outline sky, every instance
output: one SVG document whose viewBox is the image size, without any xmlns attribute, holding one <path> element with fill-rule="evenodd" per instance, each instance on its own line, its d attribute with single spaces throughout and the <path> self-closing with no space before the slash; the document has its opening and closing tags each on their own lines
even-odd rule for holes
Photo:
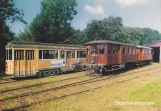
<svg viewBox="0 0 161 111">
<path fill-rule="evenodd" d="M 148 27 L 152 29 L 157 30 L 161 33 L 161 0 L 77 0 L 78 5 L 76 9 L 78 13 L 74 18 L 71 24 L 75 29 L 79 29 L 81 30 L 86 28 L 87 23 L 88 23 L 92 20 L 101 20 L 108 17 L 112 15 L 122 17 L 124 26 L 131 27 L 137 27 L 144 28 Z M 30 24 L 35 16 L 40 12 L 41 6 L 41 1 L 43 0 L 15 0 L 16 4 L 18 8 L 23 10 L 25 14 L 24 19 Z M 25 26 L 24 24 L 19 22 L 16 22 L 12 24 L 9 23 L 10 27 L 13 32 L 18 33 L 23 30 Z"/>
</svg>

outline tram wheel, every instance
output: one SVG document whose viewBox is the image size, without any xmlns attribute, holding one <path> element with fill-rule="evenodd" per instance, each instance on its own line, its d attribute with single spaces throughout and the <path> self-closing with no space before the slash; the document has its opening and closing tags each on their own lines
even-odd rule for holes
<svg viewBox="0 0 161 111">
<path fill-rule="evenodd" d="M 38 78 L 39 76 L 39 78 L 43 77 L 43 72 L 39 72 L 37 75 Z"/>
</svg>

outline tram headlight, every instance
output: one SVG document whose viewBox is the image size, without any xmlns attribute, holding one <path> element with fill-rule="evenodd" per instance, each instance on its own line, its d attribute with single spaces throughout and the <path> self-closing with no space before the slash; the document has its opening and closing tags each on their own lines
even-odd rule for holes
<svg viewBox="0 0 161 111">
<path fill-rule="evenodd" d="M 40 71 L 36 69 L 37 70 L 35 70 L 37 74 L 38 72 Z"/>
</svg>

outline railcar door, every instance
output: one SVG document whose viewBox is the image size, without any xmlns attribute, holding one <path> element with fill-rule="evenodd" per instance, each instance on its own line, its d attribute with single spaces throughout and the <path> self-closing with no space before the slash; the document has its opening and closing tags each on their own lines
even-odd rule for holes
<svg viewBox="0 0 161 111">
<path fill-rule="evenodd" d="M 34 58 L 35 54 L 35 51 L 33 50 L 26 50 L 25 53 L 25 66 L 24 64 L 25 68 L 25 76 L 34 75 L 35 73 L 35 67 L 36 69 L 35 64 L 35 56 Z"/>
<path fill-rule="evenodd" d="M 140 61 L 141 59 L 141 49 L 139 47 L 136 52 L 137 52 L 137 61 Z"/>
<path fill-rule="evenodd" d="M 110 65 L 114 64 L 118 64 L 119 62 L 119 46 L 117 45 L 109 45 L 108 48 L 108 64 Z"/>
<path fill-rule="evenodd" d="M 123 64 L 127 62 L 127 50 L 125 49 L 128 49 L 124 46 L 122 46 L 122 62 Z"/>
</svg>

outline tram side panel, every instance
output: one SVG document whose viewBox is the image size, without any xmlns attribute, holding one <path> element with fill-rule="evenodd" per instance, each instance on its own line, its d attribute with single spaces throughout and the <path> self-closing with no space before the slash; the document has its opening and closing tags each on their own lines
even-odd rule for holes
<svg viewBox="0 0 161 111">
<path fill-rule="evenodd" d="M 86 63 L 85 58 L 77 58 L 75 53 L 77 52 L 75 51 L 65 51 L 63 56 L 60 52 L 61 52 L 61 50 L 43 50 L 41 51 L 40 49 L 39 54 L 39 60 L 37 60 L 36 67 L 37 72 L 41 71 L 39 70 L 55 69 L 59 69 L 57 68 L 61 69 L 62 72 L 71 71 L 75 69 L 76 65 L 80 60 L 82 64 L 85 64 Z M 56 54 L 55 57 L 50 56 L 46 57 L 43 55 L 46 53 L 50 54 L 53 53 L 54 55 L 54 51 L 56 51 Z M 58 51 L 58 54 L 57 52 Z"/>
<path fill-rule="evenodd" d="M 77 51 L 72 51 L 74 52 L 73 54 L 71 50 L 69 53 L 68 57 L 66 53 L 65 52 L 63 58 L 59 57 L 60 55 L 60 51 L 59 54 L 57 53 L 56 57 L 53 57 L 55 52 L 52 51 L 54 50 L 50 50 L 47 52 L 48 54 L 49 55 L 45 57 L 44 58 L 42 53 L 46 53 L 44 52 L 38 50 L 40 49 L 29 49 L 25 48 L 21 49 L 13 49 L 15 48 L 8 50 L 6 61 L 6 74 L 14 75 L 16 77 L 20 77 L 36 75 L 36 72 L 39 70 L 47 69 L 48 70 L 56 68 L 56 69 L 58 68 L 62 70 L 62 72 L 70 71 L 75 70 L 75 67 L 79 66 L 78 64 L 80 63 L 84 65 L 86 64 L 86 60 L 84 56 L 84 58 L 79 58 L 76 53 L 77 53 Z M 46 49 L 45 51 L 47 51 Z M 50 51 L 52 52 L 49 52 Z"/>
</svg>

